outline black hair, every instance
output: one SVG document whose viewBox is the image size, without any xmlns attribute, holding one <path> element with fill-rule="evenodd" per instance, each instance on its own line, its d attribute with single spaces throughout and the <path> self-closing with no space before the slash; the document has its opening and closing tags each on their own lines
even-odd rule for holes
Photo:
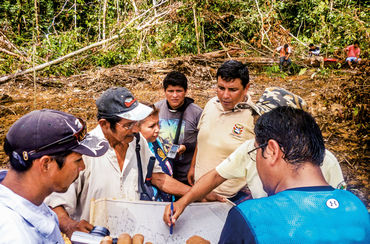
<svg viewBox="0 0 370 244">
<path fill-rule="evenodd" d="M 116 130 L 116 124 L 122 120 L 123 119 L 117 116 L 110 116 L 100 115 L 99 112 L 97 116 L 98 122 L 100 119 L 104 119 L 106 120 L 110 123 L 110 127 L 113 132 L 117 131 Z"/>
<path fill-rule="evenodd" d="M 354 43 L 355 44 L 359 45 L 359 41 L 357 40 L 355 40 Z"/>
<path fill-rule="evenodd" d="M 9 158 L 10 164 L 13 169 L 18 172 L 24 172 L 28 170 L 31 167 L 32 163 L 32 159 L 24 160 L 24 158 L 15 151 L 10 143 L 6 137 L 4 141 L 3 147 L 5 154 L 9 156 Z"/>
<path fill-rule="evenodd" d="M 50 155 L 57 163 L 57 164 L 60 170 L 64 165 L 65 161 L 65 160 L 68 155 L 72 153 L 72 151 L 62 151 L 64 152 L 57 153 Z"/>
<path fill-rule="evenodd" d="M 185 91 L 187 91 L 188 85 L 187 86 L 188 81 L 186 77 L 183 73 L 176 71 L 171 71 L 171 72 L 167 74 L 163 81 L 163 86 L 165 91 L 167 89 L 169 85 L 175 86 L 179 86 L 183 88 L 184 88 Z"/>
<path fill-rule="evenodd" d="M 256 142 L 260 145 L 266 144 L 271 139 L 277 141 L 284 154 L 284 158 L 288 163 L 299 166 L 300 163 L 306 162 L 310 162 L 318 166 L 322 164 L 325 152 L 324 141 L 319 127 L 312 116 L 308 113 L 300 109 L 297 109 L 287 106 L 278 107 L 264 114 L 258 119 L 254 130 L 256 138 Z M 264 148 L 262 148 L 262 153 L 264 152 Z"/>
<path fill-rule="evenodd" d="M 36 160 L 34 159 L 30 159 L 26 160 L 20 155 L 15 151 L 13 149 L 7 138 L 5 138 L 4 145 L 4 151 L 9 157 L 11 168 L 18 172 L 24 172 L 31 168 L 33 160 Z M 55 159 L 60 169 L 64 166 L 65 158 L 73 151 L 64 151 L 62 152 L 49 155 Z M 38 157 L 41 158 L 42 156 Z"/>
<path fill-rule="evenodd" d="M 313 47 L 314 45 L 315 44 L 311 43 L 310 42 L 309 47 Z"/>
<path fill-rule="evenodd" d="M 248 84 L 249 82 L 249 72 L 247 66 L 240 62 L 235 60 L 229 60 L 225 62 L 224 62 L 217 71 L 216 78 L 221 77 L 224 81 L 229 81 L 233 80 L 237 78 L 241 79 L 242 85 L 244 89 Z"/>
</svg>

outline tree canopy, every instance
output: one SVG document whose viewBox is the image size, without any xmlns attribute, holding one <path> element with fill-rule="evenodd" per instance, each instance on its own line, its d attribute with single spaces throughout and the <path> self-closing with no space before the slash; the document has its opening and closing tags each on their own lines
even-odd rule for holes
<svg viewBox="0 0 370 244">
<path fill-rule="evenodd" d="M 261 1 L 257 0 L 207 0 L 203 1 L 185 0 L 180 1 L 166 0 L 155 0 L 149 1 L 133 0 L 4 0 L 0 4 L 0 59 L 2 63 L 0 70 L 2 75 L 32 67 L 32 63 L 41 64 L 103 40 L 119 35 L 112 41 L 92 48 L 80 55 L 46 70 L 46 74 L 69 75 L 91 67 L 101 66 L 105 67 L 167 57 L 173 57 L 188 54 L 202 53 L 221 49 L 225 46 L 238 46 L 248 51 L 257 52 L 261 55 L 269 55 L 272 49 L 284 43 L 291 43 L 297 52 L 303 52 L 306 47 L 302 44 L 317 43 L 326 55 L 332 55 L 358 39 L 362 49 L 368 54 L 369 26 L 369 5 L 366 1 L 344 0 L 305 0 L 301 1 L 287 0 L 278 1 L 274 0 Z"/>
</svg>

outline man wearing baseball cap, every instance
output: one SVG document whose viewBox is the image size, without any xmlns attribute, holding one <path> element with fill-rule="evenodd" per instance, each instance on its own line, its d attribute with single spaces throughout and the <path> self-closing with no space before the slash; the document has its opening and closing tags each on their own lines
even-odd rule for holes
<svg viewBox="0 0 370 244">
<path fill-rule="evenodd" d="M 109 149 L 105 154 L 98 158 L 88 157 L 84 157 L 86 168 L 80 175 L 78 179 L 72 184 L 66 193 L 59 194 L 53 194 L 48 198 L 46 202 L 58 215 L 61 230 L 70 237 L 75 230 L 89 232 L 94 227 L 89 223 L 90 203 L 92 199 L 109 198 L 119 198 L 129 200 L 140 200 L 140 191 L 138 185 L 138 163 L 135 149 L 137 142 L 135 134 L 139 133 L 138 122 L 146 117 L 152 112 L 151 108 L 138 102 L 127 88 L 119 87 L 117 88 L 111 88 L 106 91 L 95 101 L 98 109 L 98 126 L 91 133 L 99 138 L 106 139 L 109 143 Z M 156 160 L 153 168 L 152 183 L 164 192 L 179 196 L 184 194 L 191 188 L 164 173 Z M 139 144 L 143 176 L 146 175 L 149 160 L 152 154 L 144 137 L 140 134 Z"/>
<path fill-rule="evenodd" d="M 228 179 L 238 178 L 242 177 L 246 179 L 246 184 L 251 192 L 252 198 L 260 198 L 268 195 L 264 190 L 256 168 L 256 155 L 254 149 L 255 140 L 251 139 L 246 141 L 242 144 L 220 164 L 214 169 L 210 171 L 202 177 L 199 180 L 192 188 L 192 189 L 174 204 L 174 218 L 177 219 L 185 208 L 196 199 L 201 196 L 210 192 L 222 183 Z M 304 109 L 307 103 L 300 97 L 282 88 L 276 87 L 270 87 L 265 90 L 257 103 L 253 104 L 249 104 L 255 113 L 256 119 L 263 114 L 270 111 L 275 108 L 284 106 L 288 106 L 293 108 Z M 321 169 L 326 180 L 329 184 L 335 188 L 345 188 L 345 184 L 339 163 L 333 154 L 325 149 L 325 157 Z M 170 223 L 169 210 L 167 206 L 164 215 L 165 222 Z"/>
<path fill-rule="evenodd" d="M 5 177 L 0 184 L 0 243 L 64 243 L 58 224 L 57 216 L 43 202 L 46 197 L 53 192 L 65 192 L 71 183 L 77 179 L 79 172 L 85 168 L 81 155 L 87 155 L 91 157 L 98 157 L 104 154 L 108 149 L 108 143 L 86 133 L 86 125 L 84 121 L 71 115 L 60 111 L 44 109 L 31 112 L 25 115 L 15 122 L 7 133 L 4 145 L 4 151 L 9 157 L 11 166 Z"/>
</svg>

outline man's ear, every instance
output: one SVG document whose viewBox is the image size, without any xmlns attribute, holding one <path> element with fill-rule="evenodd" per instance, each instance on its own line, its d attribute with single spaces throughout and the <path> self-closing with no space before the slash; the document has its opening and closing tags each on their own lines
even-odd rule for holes
<svg viewBox="0 0 370 244">
<path fill-rule="evenodd" d="M 266 148 L 265 149 L 264 155 L 265 157 L 269 157 L 271 159 L 270 162 L 273 163 L 277 162 L 280 157 L 282 157 L 282 152 L 279 145 L 276 140 L 270 139 L 267 144 Z"/>
<path fill-rule="evenodd" d="M 40 171 L 46 173 L 50 169 L 52 165 L 50 164 L 53 162 L 53 158 L 51 156 L 45 155 L 44 156 L 40 157 L 42 158 L 36 159 L 38 166 L 39 164 Z"/>
<path fill-rule="evenodd" d="M 250 86 L 250 83 L 248 83 L 244 89 L 244 90 L 243 93 L 244 91 L 244 96 L 246 96 Z"/>
<path fill-rule="evenodd" d="M 98 122 L 101 128 L 107 129 L 110 125 L 110 123 L 105 119 L 100 119 Z"/>
</svg>

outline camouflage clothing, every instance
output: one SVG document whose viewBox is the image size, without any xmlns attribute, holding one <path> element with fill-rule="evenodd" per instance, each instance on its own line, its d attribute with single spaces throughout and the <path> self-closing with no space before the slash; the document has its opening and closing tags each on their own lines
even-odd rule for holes
<svg viewBox="0 0 370 244">
<path fill-rule="evenodd" d="M 268 87 L 270 88 L 266 88 L 263 94 L 259 99 L 258 102 L 254 104 L 250 104 L 251 107 L 260 115 L 270 111 L 275 108 L 283 106 L 289 106 L 294 108 L 303 109 L 307 106 L 306 102 L 299 96 L 292 93 L 282 88 L 276 87 Z"/>
</svg>

